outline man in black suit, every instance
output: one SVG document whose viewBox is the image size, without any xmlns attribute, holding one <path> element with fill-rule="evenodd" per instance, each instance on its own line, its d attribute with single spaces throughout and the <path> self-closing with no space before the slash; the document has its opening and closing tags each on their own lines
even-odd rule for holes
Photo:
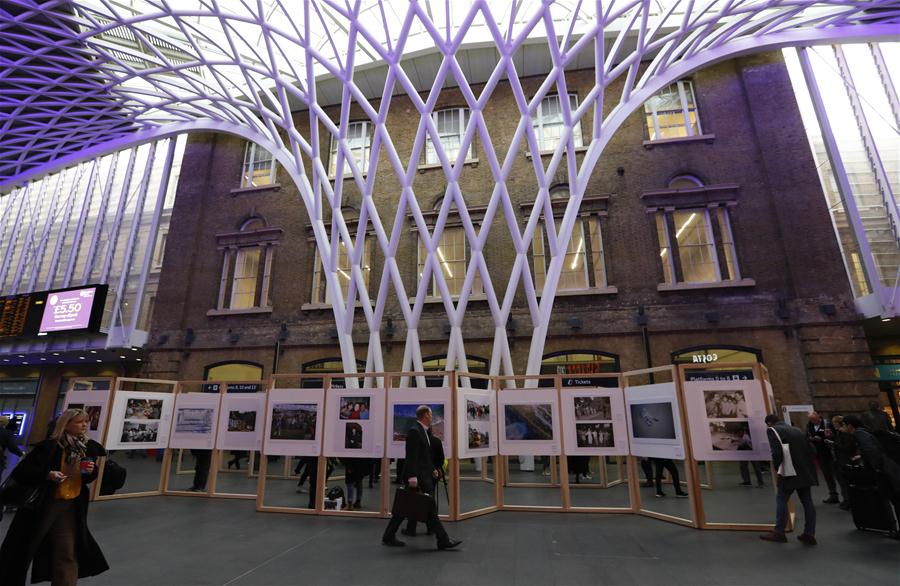
<svg viewBox="0 0 900 586">
<path fill-rule="evenodd" d="M 426 405 L 420 405 L 416 411 L 417 422 L 407 430 L 405 446 L 406 451 L 402 477 L 408 489 L 415 489 L 427 494 L 434 494 L 435 482 L 440 475 L 434 464 L 427 431 L 432 422 L 432 410 Z M 437 539 L 437 548 L 441 550 L 454 548 L 462 542 L 450 539 L 438 517 L 436 507 L 431 509 L 430 517 L 426 522 L 429 532 L 435 534 Z M 398 515 L 393 515 L 382 537 L 383 544 L 390 546 L 402 546 L 406 544 L 395 537 L 404 517 Z"/>
<path fill-rule="evenodd" d="M 819 465 L 828 487 L 829 495 L 823 502 L 827 504 L 835 504 L 840 502 L 835 481 L 833 457 L 831 445 L 834 439 L 834 429 L 830 420 L 824 418 L 816 412 L 812 412 L 809 416 L 806 433 L 809 441 L 815 449 L 816 454 Z"/>
</svg>

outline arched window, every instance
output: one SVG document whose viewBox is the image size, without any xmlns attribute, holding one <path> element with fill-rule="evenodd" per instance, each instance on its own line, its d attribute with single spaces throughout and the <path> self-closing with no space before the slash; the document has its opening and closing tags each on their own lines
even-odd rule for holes
<svg viewBox="0 0 900 586">
<path fill-rule="evenodd" d="M 671 189 L 690 189 L 699 187 L 703 187 L 703 183 L 700 179 L 693 175 L 687 174 L 682 174 L 674 177 L 669 181 L 668 187 Z"/>
<path fill-rule="evenodd" d="M 541 374 L 555 374 L 568 375 L 563 380 L 563 386 L 595 386 L 608 387 L 617 385 L 617 379 L 586 376 L 592 374 L 617 373 L 621 371 L 619 358 L 618 354 L 595 350 L 573 349 L 548 353 L 543 356 L 541 367 Z M 553 386 L 553 380 L 541 381 L 541 386 Z"/>
<path fill-rule="evenodd" d="M 466 358 L 467 369 L 470 373 L 487 375 L 489 372 L 489 363 L 488 359 L 482 357 L 467 355 Z M 447 357 L 445 353 L 439 355 L 434 355 L 423 358 L 423 367 L 425 371 L 447 371 Z M 488 388 L 488 379 L 470 378 L 471 388 Z M 438 387 L 443 385 L 443 377 L 426 377 L 426 386 L 433 387 Z M 411 379 L 411 383 L 415 384 L 415 379 Z"/>
<path fill-rule="evenodd" d="M 257 214 L 247 218 L 241 223 L 238 232 L 217 235 L 218 246 L 224 250 L 223 263 L 217 308 L 217 312 L 229 312 L 265 309 L 270 309 L 269 296 L 269 288 L 275 243 L 281 239 L 282 230 L 275 228 L 268 228 L 266 220 Z"/>
<path fill-rule="evenodd" d="M 305 374 L 343 374 L 345 371 L 341 357 L 330 357 L 312 361 L 305 363 L 301 366 L 301 372 Z M 324 379 L 320 378 L 305 378 L 301 380 L 301 388 L 321 388 L 324 383 Z M 331 384 L 332 388 L 345 388 L 345 383 L 343 379 L 332 379 Z M 365 362 L 358 360 L 356 362 L 357 372 L 365 372 Z"/>
<path fill-rule="evenodd" d="M 205 369 L 204 380 L 232 381 L 253 381 L 262 379 L 263 371 L 262 366 L 256 363 L 245 361 L 227 361 L 208 365 Z"/>
</svg>

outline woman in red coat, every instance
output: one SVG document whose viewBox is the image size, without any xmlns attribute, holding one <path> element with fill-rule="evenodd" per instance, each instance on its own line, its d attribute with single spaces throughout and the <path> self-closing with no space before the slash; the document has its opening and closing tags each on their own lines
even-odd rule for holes
<svg viewBox="0 0 900 586">
<path fill-rule="evenodd" d="M 36 487 L 41 493 L 34 505 L 18 509 L 0 548 L 0 584 L 7 586 L 24 586 L 28 567 L 32 565 L 31 582 L 52 581 L 53 586 L 74 586 L 79 578 L 97 575 L 108 569 L 106 560 L 87 528 L 86 519 L 89 500 L 89 485 L 99 473 L 94 462 L 106 453 L 102 445 L 87 438 L 88 414 L 81 409 L 69 409 L 61 414 L 50 438 L 35 445 L 11 474 L 15 481 L 30 491 Z"/>
</svg>

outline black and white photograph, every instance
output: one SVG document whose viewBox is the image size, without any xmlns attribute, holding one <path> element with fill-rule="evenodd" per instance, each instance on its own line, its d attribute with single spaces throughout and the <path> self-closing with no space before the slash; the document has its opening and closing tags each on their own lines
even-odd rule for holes
<svg viewBox="0 0 900 586">
<path fill-rule="evenodd" d="M 714 451 L 749 451 L 753 449 L 749 426 L 747 422 L 719 422 L 709 422 L 710 435 L 712 442 L 712 447 Z"/>
<path fill-rule="evenodd" d="M 147 399 L 128 399 L 126 404 L 125 419 L 137 419 L 156 420 L 160 419 L 163 405 L 163 400 Z"/>
<path fill-rule="evenodd" d="M 272 418 L 270 438 L 284 440 L 315 440 L 318 412 L 318 405 L 314 403 L 275 403 L 272 408 Z"/>
<path fill-rule="evenodd" d="M 229 410 L 227 432 L 254 432 L 256 428 L 257 411 L 249 411 Z"/>
<path fill-rule="evenodd" d="M 668 401 L 649 403 L 635 403 L 630 405 L 631 421 L 634 439 L 650 439 L 673 440 L 677 439 L 672 403 Z"/>
<path fill-rule="evenodd" d="M 482 423 L 476 423 L 470 422 L 468 425 L 468 449 L 482 449 L 488 447 L 490 444 L 490 424 L 486 422 Z"/>
<path fill-rule="evenodd" d="M 123 429 L 120 442 L 125 443 L 155 443 L 157 440 L 159 422 L 147 422 L 125 421 L 123 424 Z"/>
<path fill-rule="evenodd" d="M 704 399 L 707 417 L 710 419 L 745 419 L 749 416 L 744 393 L 740 390 L 734 390 L 724 391 L 715 390 L 711 391 L 704 391 Z"/>
<path fill-rule="evenodd" d="M 341 397 L 340 404 L 340 420 L 368 420 L 370 417 L 370 397 Z"/>
<path fill-rule="evenodd" d="M 576 423 L 576 431 L 577 447 L 584 448 L 609 448 L 615 446 L 613 426 L 613 423 Z"/>
<path fill-rule="evenodd" d="M 177 409 L 175 420 L 175 433 L 197 434 L 204 435 L 212 432 L 215 414 L 215 410 L 211 408 L 199 407 L 183 407 Z"/>
<path fill-rule="evenodd" d="M 345 434 L 344 448 L 347 449 L 361 450 L 363 446 L 363 428 L 359 423 L 346 423 Z"/>
<path fill-rule="evenodd" d="M 490 421 L 490 402 L 486 400 L 478 400 L 478 401 L 466 398 L 466 415 L 467 421 Z"/>
<path fill-rule="evenodd" d="M 575 396 L 573 399 L 574 403 L 575 419 L 581 421 L 611 420 L 612 416 L 611 401 L 609 397 L 591 397 Z"/>
<path fill-rule="evenodd" d="M 504 413 L 506 422 L 505 435 L 506 439 L 512 441 L 527 441 L 538 440 L 545 441 L 554 439 L 553 432 L 552 405 L 548 403 L 534 404 L 504 404 Z"/>
</svg>

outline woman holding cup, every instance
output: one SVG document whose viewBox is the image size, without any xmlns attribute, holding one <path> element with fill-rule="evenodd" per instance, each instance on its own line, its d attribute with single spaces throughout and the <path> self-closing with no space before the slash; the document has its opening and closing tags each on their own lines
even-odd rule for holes
<svg viewBox="0 0 900 586">
<path fill-rule="evenodd" d="M 0 584 L 7 586 L 24 586 L 28 567 L 32 566 L 32 582 L 51 581 L 53 586 L 74 586 L 79 578 L 97 575 L 108 569 L 106 560 L 87 528 L 86 519 L 89 500 L 89 484 L 97 478 L 97 459 L 106 454 L 103 446 L 87 437 L 89 415 L 82 409 L 68 409 L 61 414 L 49 439 L 35 445 L 11 474 L 15 481 L 30 490 L 39 489 L 39 496 L 34 504 L 18 510 L 0 547 Z"/>
</svg>

